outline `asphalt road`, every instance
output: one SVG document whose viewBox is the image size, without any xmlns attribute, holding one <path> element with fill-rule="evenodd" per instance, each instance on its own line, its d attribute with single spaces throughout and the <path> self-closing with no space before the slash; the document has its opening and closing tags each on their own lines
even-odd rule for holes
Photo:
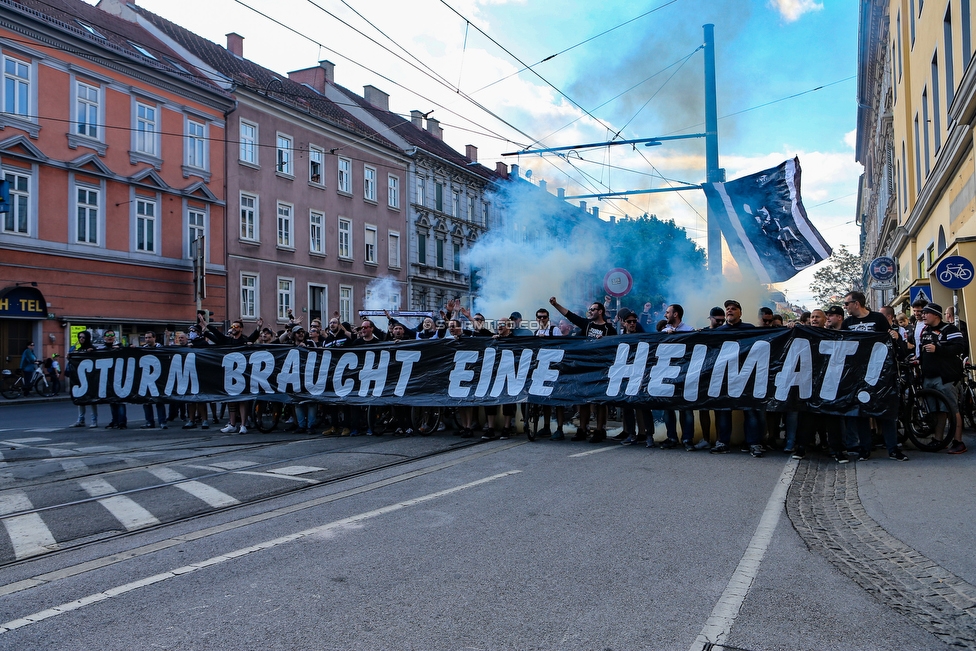
<svg viewBox="0 0 976 651">
<path fill-rule="evenodd" d="M 731 648 L 751 649 L 944 649 L 949 641 L 969 649 L 966 613 L 954 617 L 962 632 L 937 634 L 918 621 L 923 605 L 908 613 L 863 580 L 884 572 L 859 551 L 869 521 L 888 525 L 911 547 L 972 581 L 964 550 L 945 559 L 924 540 L 924 526 L 906 523 L 943 514 L 925 499 L 915 518 L 884 516 L 893 507 L 885 495 L 900 495 L 923 467 L 962 492 L 972 484 L 972 466 L 948 465 L 959 458 L 934 455 L 905 464 L 876 459 L 842 472 L 815 459 L 797 462 L 778 452 L 757 460 L 739 452 L 721 455 L 608 444 L 498 441 L 462 448 L 450 434 L 410 439 L 329 439 L 275 435 L 218 438 L 172 430 L 143 432 L 65 429 L 75 418 L 71 404 L 6 407 L 0 411 L 0 449 L 8 459 L 0 469 L 0 505 L 19 491 L 34 500 L 56 503 L 70 490 L 87 500 L 81 481 L 105 480 L 115 490 L 137 487 L 147 465 L 171 470 L 242 502 L 231 508 L 202 508 L 190 520 L 180 517 L 197 498 L 178 488 L 128 495 L 161 523 L 120 535 L 90 534 L 91 542 L 10 562 L 0 569 L 0 649 L 677 649 Z M 118 447 L 94 454 L 107 458 L 153 453 L 71 471 L 61 465 L 69 456 L 42 458 L 42 449 L 76 450 L 101 445 Z M 51 530 L 91 530 L 112 512 L 96 499 Z M 290 465 L 321 469 L 293 476 L 318 482 L 250 504 L 251 495 L 272 496 L 275 486 L 299 481 L 265 476 Z M 943 523 L 941 536 L 972 536 L 972 521 Z M 14 550 L 7 517 L 0 532 L 0 549 Z M 190 466 L 220 467 L 223 463 L 231 473 L 194 475 Z M 858 515 L 832 517 L 823 507 L 840 504 Z M 860 504 L 856 483 L 863 478 L 866 510 Z M 263 464 L 257 474 L 243 474 L 255 461 Z M 15 459 L 27 449 L 38 459 Z M 378 458 L 403 460 L 384 467 Z M 831 532 L 829 545 L 815 537 Z M 62 469 L 42 474 L 44 464 Z M 855 560 L 837 560 L 840 550 Z"/>
</svg>

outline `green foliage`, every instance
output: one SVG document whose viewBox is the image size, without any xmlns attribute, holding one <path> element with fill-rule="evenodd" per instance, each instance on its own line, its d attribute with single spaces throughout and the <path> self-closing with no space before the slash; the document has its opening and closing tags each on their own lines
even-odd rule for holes
<svg viewBox="0 0 976 651">
<path fill-rule="evenodd" d="M 811 288 L 819 307 L 825 308 L 837 303 L 837 297 L 842 298 L 851 291 L 864 291 L 864 267 L 860 256 L 849 251 L 845 245 L 840 245 L 832 254 L 824 266 L 815 272 Z"/>
<path fill-rule="evenodd" d="M 674 282 L 674 277 L 689 274 L 704 274 L 706 270 L 706 252 L 688 238 L 685 229 L 676 226 L 673 221 L 660 220 L 655 215 L 645 215 L 636 219 L 619 220 L 610 227 L 611 253 L 611 267 L 622 267 L 630 272 L 634 280 L 633 290 L 623 299 L 623 303 L 639 312 L 646 301 L 656 306 L 675 297 L 667 295 Z"/>
</svg>

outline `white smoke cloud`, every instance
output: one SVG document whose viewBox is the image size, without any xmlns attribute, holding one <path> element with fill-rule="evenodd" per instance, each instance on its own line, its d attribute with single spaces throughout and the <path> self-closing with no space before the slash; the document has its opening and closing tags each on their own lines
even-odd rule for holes
<svg viewBox="0 0 976 651">
<path fill-rule="evenodd" d="M 775 10 L 788 22 L 793 22 L 797 20 L 804 14 L 813 11 L 818 11 L 823 9 L 823 4 L 814 0 L 770 0 L 769 6 Z"/>
</svg>

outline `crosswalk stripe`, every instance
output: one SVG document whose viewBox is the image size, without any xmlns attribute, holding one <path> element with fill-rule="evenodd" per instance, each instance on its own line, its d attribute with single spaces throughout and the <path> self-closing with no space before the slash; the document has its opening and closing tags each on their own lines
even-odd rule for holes
<svg viewBox="0 0 976 651">
<path fill-rule="evenodd" d="M 65 472 L 82 471 L 89 469 L 86 463 L 80 460 L 74 459 L 64 460 L 59 462 Z"/>
<path fill-rule="evenodd" d="M 238 500 L 204 483 L 194 480 L 189 480 L 182 474 L 172 469 L 163 467 L 148 470 L 155 476 L 165 482 L 179 482 L 174 487 L 182 490 L 216 508 L 239 504 Z"/>
<path fill-rule="evenodd" d="M 129 531 L 154 525 L 159 524 L 159 520 L 153 516 L 150 512 L 130 498 L 123 495 L 112 495 L 118 491 L 108 482 L 101 478 L 91 478 L 79 482 L 83 489 L 92 497 L 110 496 L 97 501 L 107 510 Z"/>
<path fill-rule="evenodd" d="M 10 539 L 17 560 L 45 553 L 58 548 L 57 544 L 53 536 L 39 515 L 35 513 L 21 515 L 5 518 L 2 521 Z M 10 513 L 29 510 L 34 507 L 24 493 L 18 491 L 0 497 L 0 516 Z"/>
</svg>

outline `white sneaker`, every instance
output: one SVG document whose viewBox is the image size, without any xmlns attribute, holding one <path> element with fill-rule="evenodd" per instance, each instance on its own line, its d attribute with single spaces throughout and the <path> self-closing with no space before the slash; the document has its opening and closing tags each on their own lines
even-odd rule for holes
<svg viewBox="0 0 976 651">
<path fill-rule="evenodd" d="M 242 434 L 242 435 L 247 433 L 247 430 L 245 426 L 243 425 L 241 425 L 239 430 L 238 433 L 238 434 Z"/>
<path fill-rule="evenodd" d="M 234 432 L 238 429 L 233 425 L 229 424 L 219 430 L 224 433 L 229 433 Z"/>
</svg>

